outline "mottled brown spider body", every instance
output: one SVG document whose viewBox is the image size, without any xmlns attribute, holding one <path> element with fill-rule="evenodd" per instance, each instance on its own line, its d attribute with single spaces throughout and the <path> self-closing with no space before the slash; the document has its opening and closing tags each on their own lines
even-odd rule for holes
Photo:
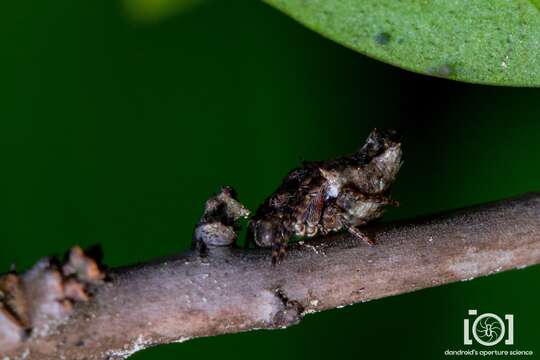
<svg viewBox="0 0 540 360">
<path fill-rule="evenodd" d="M 394 201 L 388 198 L 389 190 L 401 166 L 401 145 L 393 132 L 384 133 L 375 129 L 368 137 L 365 144 L 355 153 L 332 160 L 304 162 L 302 166 L 291 171 L 278 188 L 258 209 L 250 222 L 249 236 L 259 247 L 273 247 L 272 258 L 274 263 L 281 260 L 285 254 L 288 241 L 293 236 L 310 237 L 335 231 L 346 230 L 369 243 L 374 243 L 357 228 L 382 216 L 386 205 L 399 205 Z"/>
</svg>

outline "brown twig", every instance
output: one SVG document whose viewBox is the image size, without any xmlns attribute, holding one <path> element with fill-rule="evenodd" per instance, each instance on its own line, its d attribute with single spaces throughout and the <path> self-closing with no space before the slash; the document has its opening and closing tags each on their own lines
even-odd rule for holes
<svg viewBox="0 0 540 360">
<path fill-rule="evenodd" d="M 462 280 L 468 280 L 485 275 L 540 263 L 540 194 L 528 194 L 520 197 L 406 222 L 378 225 L 367 230 L 377 240 L 377 245 L 371 247 L 343 233 L 294 245 L 284 262 L 274 267 L 270 265 L 270 252 L 264 249 L 211 248 L 206 259 L 189 252 L 174 258 L 112 271 L 109 282 L 97 288 L 95 295 L 87 302 L 77 302 L 68 318 L 20 342 L 4 355 L 14 359 L 123 359 L 137 351 L 154 345 L 188 340 L 192 338 L 264 328 L 282 328 L 297 323 L 305 314 Z"/>
</svg>

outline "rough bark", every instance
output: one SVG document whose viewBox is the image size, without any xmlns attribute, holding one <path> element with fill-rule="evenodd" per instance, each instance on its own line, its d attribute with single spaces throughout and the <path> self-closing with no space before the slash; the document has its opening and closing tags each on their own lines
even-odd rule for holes
<svg viewBox="0 0 540 360">
<path fill-rule="evenodd" d="M 89 301 L 76 303 L 69 317 L 22 341 L 3 355 L 12 359 L 122 359 L 142 349 L 159 344 L 185 341 L 192 338 L 265 328 L 283 328 L 296 323 L 306 314 L 458 281 L 469 280 L 477 277 L 540 263 L 540 194 L 534 193 L 515 198 L 410 221 L 376 225 L 366 230 L 378 243 L 371 247 L 347 234 L 338 234 L 293 245 L 284 262 L 272 267 L 270 250 L 262 249 L 211 248 L 206 259 L 192 252 L 142 265 L 112 270 L 109 274 L 111 280 L 96 288 L 94 296 Z"/>
</svg>

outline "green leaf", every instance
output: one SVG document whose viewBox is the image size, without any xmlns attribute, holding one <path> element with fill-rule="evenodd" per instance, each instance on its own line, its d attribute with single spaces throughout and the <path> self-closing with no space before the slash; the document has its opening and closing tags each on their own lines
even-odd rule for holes
<svg viewBox="0 0 540 360">
<path fill-rule="evenodd" d="M 308 27 L 345 46 L 379 60 L 414 72 L 468 82 L 498 85 L 527 86 L 540 86 L 540 0 L 322 0 L 264 0 Z"/>
</svg>

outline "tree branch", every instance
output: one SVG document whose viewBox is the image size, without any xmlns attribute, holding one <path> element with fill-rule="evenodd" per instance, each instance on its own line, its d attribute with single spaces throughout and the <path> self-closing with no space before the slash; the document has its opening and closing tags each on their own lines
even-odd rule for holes
<svg viewBox="0 0 540 360">
<path fill-rule="evenodd" d="M 370 247 L 344 233 L 293 245 L 284 262 L 274 267 L 270 265 L 270 251 L 262 249 L 211 248 L 206 260 L 191 251 L 176 257 L 142 265 L 114 270 L 109 273 L 110 281 L 98 287 L 90 301 L 76 303 L 69 317 L 39 333 L 32 335 L 5 354 L 11 358 L 40 359 L 123 359 L 137 351 L 158 344 L 184 341 L 193 338 L 265 328 L 282 328 L 297 323 L 305 314 L 463 280 L 540 263 L 540 194 L 534 193 L 517 198 L 446 213 L 418 220 L 368 227 L 367 232 L 377 241 L 377 245 Z"/>
</svg>

